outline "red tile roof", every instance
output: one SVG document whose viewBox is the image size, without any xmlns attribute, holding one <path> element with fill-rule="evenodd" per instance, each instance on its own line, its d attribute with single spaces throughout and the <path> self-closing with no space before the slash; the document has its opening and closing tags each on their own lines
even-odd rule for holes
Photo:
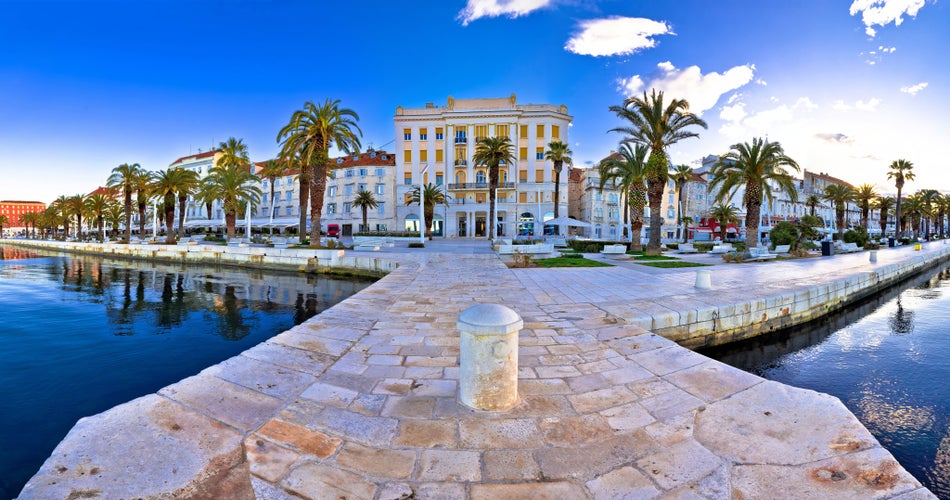
<svg viewBox="0 0 950 500">
<path fill-rule="evenodd" d="M 106 196 L 113 197 L 117 194 L 115 189 L 101 186 L 96 189 L 88 194 L 87 196 L 91 196 L 97 194 L 101 194 Z"/>
<path fill-rule="evenodd" d="M 212 150 L 205 152 L 187 156 L 181 157 L 174 161 L 171 165 L 174 165 L 182 162 L 188 159 L 195 159 L 195 160 L 204 158 L 213 157 L 216 151 L 212 149 Z"/>
<path fill-rule="evenodd" d="M 353 154 L 330 159 L 329 169 L 333 170 L 357 166 L 395 166 L 396 162 L 395 155 L 381 150 L 375 150 L 375 151 L 360 153 L 358 159 L 354 160 Z M 291 169 L 284 175 L 297 175 L 299 172 L 295 169 Z M 256 162 L 255 165 L 262 167 L 266 162 L 271 160 L 260 162 Z M 388 156 L 384 161 L 381 157 L 384 155 Z M 338 163 L 340 157 L 344 160 Z M 375 152 L 375 157 L 371 154 Z"/>
</svg>

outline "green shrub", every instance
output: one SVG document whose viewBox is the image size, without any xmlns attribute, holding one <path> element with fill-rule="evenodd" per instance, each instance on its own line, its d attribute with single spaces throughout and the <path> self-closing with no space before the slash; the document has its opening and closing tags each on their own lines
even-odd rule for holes
<svg viewBox="0 0 950 500">
<path fill-rule="evenodd" d="M 582 253 L 561 253 L 560 256 L 561 258 L 574 259 L 584 259 L 584 257 Z"/>
<path fill-rule="evenodd" d="M 865 228 L 859 226 L 854 229 L 846 231 L 843 235 L 843 241 L 846 243 L 856 243 L 858 246 L 863 247 L 867 245 L 869 238 L 868 234 Z"/>
<path fill-rule="evenodd" d="M 769 234 L 769 238 L 774 245 L 794 245 L 798 240 L 800 234 L 795 224 L 783 221 L 776 224 Z"/>
<path fill-rule="evenodd" d="M 714 244 L 710 242 L 708 243 L 694 243 L 694 247 L 697 251 L 702 252 L 707 252 L 713 249 Z"/>
<path fill-rule="evenodd" d="M 904 237 L 899 239 L 901 245 L 909 245 L 911 241 L 912 240 L 908 237 Z"/>
<path fill-rule="evenodd" d="M 411 242 L 408 244 L 408 248 L 425 248 L 425 247 L 424 243 L 420 242 Z"/>
<path fill-rule="evenodd" d="M 679 248 L 679 243 L 667 243 L 666 245 L 668 249 L 673 250 L 678 250 Z"/>
</svg>

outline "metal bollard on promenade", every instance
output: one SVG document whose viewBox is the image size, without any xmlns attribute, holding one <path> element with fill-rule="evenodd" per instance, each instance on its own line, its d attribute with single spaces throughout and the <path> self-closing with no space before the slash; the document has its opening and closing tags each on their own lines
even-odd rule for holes
<svg viewBox="0 0 950 500">
<path fill-rule="evenodd" d="M 468 308 L 459 315 L 457 324 L 460 334 L 460 364 L 459 401 L 468 407 L 479 410 L 504 410 L 512 407 L 518 402 L 518 334 L 524 323 L 520 316 L 508 307 L 496 304 L 482 304 Z"/>
</svg>

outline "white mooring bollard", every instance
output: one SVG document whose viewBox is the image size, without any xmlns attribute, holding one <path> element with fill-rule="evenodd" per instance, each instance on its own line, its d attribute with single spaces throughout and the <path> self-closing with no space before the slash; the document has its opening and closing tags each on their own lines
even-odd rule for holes
<svg viewBox="0 0 950 500">
<path fill-rule="evenodd" d="M 700 289 L 711 289 L 711 272 L 708 270 L 696 270 L 695 288 Z"/>
<path fill-rule="evenodd" d="M 869 253 L 869 262 L 872 263 L 876 263 L 877 261 L 877 250 L 870 250 Z"/>
<path fill-rule="evenodd" d="M 459 315 L 457 325 L 460 332 L 460 368 L 459 399 L 461 403 L 471 408 L 481 410 L 504 410 L 516 405 L 518 398 L 517 388 L 518 380 L 518 334 L 523 325 L 523 321 L 518 314 L 509 308 L 498 304 L 482 304 L 468 308 Z"/>
</svg>

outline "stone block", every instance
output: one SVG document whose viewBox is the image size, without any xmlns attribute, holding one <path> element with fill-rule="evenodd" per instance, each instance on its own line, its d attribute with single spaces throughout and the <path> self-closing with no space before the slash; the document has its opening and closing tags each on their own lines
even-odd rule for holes
<svg viewBox="0 0 950 500">
<path fill-rule="evenodd" d="M 272 419 L 260 428 L 257 433 L 276 442 L 291 446 L 303 452 L 322 458 L 327 458 L 337 451 L 342 440 L 317 431 L 313 431 L 303 426 L 277 419 Z"/>
<path fill-rule="evenodd" d="M 323 464 L 310 462 L 303 464 L 295 469 L 281 482 L 281 486 L 291 492 L 308 499 L 319 500 L 338 500 L 342 498 L 369 499 L 374 497 L 378 488 L 375 484 L 367 481 L 357 474 Z"/>
<path fill-rule="evenodd" d="M 270 419 L 282 405 L 281 400 L 208 375 L 197 375 L 161 389 L 158 393 L 175 401 L 179 401 L 204 414 L 245 431 L 256 429 Z"/>
<path fill-rule="evenodd" d="M 576 498 L 585 498 L 583 488 L 570 482 L 544 482 L 542 483 L 502 484 L 476 484 L 471 486 L 471 500 L 515 500 L 527 498 L 538 500 L 558 500 Z"/>
<path fill-rule="evenodd" d="M 615 500 L 652 498 L 658 496 L 661 492 L 646 475 L 631 467 L 621 467 L 585 483 L 590 495 L 595 500 Z"/>
<path fill-rule="evenodd" d="M 400 479 L 408 479 L 411 475 L 415 465 L 416 453 L 412 451 L 395 450 L 383 448 L 372 448 L 349 442 L 343 446 L 336 458 L 337 462 L 344 466 L 371 476 Z"/>
<path fill-rule="evenodd" d="M 443 450 L 425 450 L 421 452 L 419 479 L 425 481 L 481 481 L 480 453 L 473 451 Z"/>
</svg>

